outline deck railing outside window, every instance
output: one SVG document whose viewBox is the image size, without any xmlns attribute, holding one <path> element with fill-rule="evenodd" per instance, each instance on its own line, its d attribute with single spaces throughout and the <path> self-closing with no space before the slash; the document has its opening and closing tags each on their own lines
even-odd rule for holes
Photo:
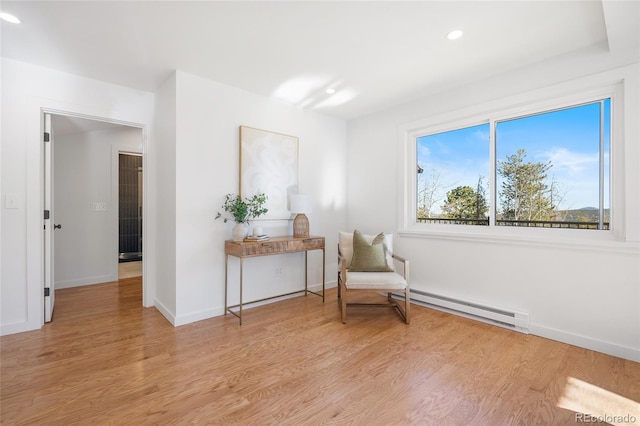
<svg viewBox="0 0 640 426">
<path fill-rule="evenodd" d="M 498 219 L 495 224 L 499 226 L 526 227 L 545 228 L 587 229 L 599 229 L 599 222 L 594 222 L 574 221 L 570 222 L 564 221 L 540 221 L 518 220 L 502 220 Z M 430 218 L 421 217 L 417 218 L 417 223 L 456 224 L 490 226 L 489 218 L 483 219 L 453 218 Z M 609 222 L 603 222 L 603 230 L 609 230 Z"/>
</svg>

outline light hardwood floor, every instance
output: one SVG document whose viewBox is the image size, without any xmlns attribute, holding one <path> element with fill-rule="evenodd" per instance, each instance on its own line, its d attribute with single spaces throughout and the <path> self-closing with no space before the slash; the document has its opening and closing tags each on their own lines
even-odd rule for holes
<svg viewBox="0 0 640 426">
<path fill-rule="evenodd" d="M 134 261 L 130 262 L 126 262 L 120 263 L 118 265 L 119 272 L 118 273 L 118 279 L 132 278 L 142 276 L 142 261 Z"/>
<path fill-rule="evenodd" d="M 54 321 L 40 330 L 1 337 L 1 425 L 197 424 L 286 425 L 402 425 L 406 424 L 443 425 L 567 425 L 576 423 L 575 407 L 590 407 L 592 414 L 635 415 L 640 425 L 640 364 L 416 306 L 412 307 L 412 324 L 406 325 L 394 311 L 369 308 L 352 308 L 347 325 L 342 325 L 333 289 L 324 304 L 315 296 L 299 297 L 245 311 L 244 324 L 240 327 L 236 318 L 229 315 L 174 328 L 154 308 L 142 309 L 140 277 L 110 283 L 57 291 Z"/>
</svg>

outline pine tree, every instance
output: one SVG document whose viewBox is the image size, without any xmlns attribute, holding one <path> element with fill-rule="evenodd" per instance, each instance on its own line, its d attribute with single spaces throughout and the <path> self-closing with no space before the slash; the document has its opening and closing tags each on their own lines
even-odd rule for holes
<svg viewBox="0 0 640 426">
<path fill-rule="evenodd" d="M 499 193 L 502 210 L 502 219 L 507 220 L 537 221 L 544 220 L 554 220 L 556 207 L 552 199 L 552 186 L 548 184 L 548 171 L 552 167 L 552 163 L 530 162 L 525 162 L 527 154 L 525 149 L 518 149 L 516 154 L 507 156 L 506 161 L 498 161 L 497 172 L 504 179 Z"/>
<path fill-rule="evenodd" d="M 447 197 L 442 207 L 443 212 L 443 217 L 455 219 L 483 219 L 488 210 L 488 206 L 482 185 L 482 178 L 479 178 L 478 185 L 478 191 L 469 186 L 459 186 L 451 190 L 447 193 Z"/>
</svg>

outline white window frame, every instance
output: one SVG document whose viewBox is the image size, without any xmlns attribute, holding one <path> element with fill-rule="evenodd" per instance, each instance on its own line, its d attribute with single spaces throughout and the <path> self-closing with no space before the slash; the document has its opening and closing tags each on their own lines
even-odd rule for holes
<svg viewBox="0 0 640 426">
<path fill-rule="evenodd" d="M 520 244 L 546 244 L 550 242 L 582 245 L 590 240 L 599 245 L 602 241 L 624 241 L 624 187 L 623 82 L 619 80 L 595 86 L 576 88 L 569 84 L 562 88 L 548 88 L 439 115 L 400 126 L 399 133 L 400 152 L 399 183 L 400 204 L 398 222 L 400 235 L 407 236 L 482 241 L 516 242 Z M 497 198 L 495 184 L 496 166 L 494 126 L 496 122 L 597 101 L 610 97 L 611 116 L 609 196 L 610 220 L 609 230 L 588 230 L 574 229 L 495 226 L 495 213 Z M 421 136 L 469 127 L 487 123 L 491 125 L 489 158 L 490 162 L 490 178 L 491 226 L 471 226 L 436 223 L 417 223 L 417 186 L 417 139 Z"/>
</svg>

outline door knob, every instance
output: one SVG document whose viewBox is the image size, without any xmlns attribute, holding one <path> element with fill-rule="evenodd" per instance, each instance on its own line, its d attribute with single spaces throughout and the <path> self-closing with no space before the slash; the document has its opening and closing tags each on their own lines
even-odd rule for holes
<svg viewBox="0 0 640 426">
<path fill-rule="evenodd" d="M 61 227 L 61 224 L 57 224 L 56 226 L 55 223 L 53 228 L 56 229 L 61 229 L 62 225 Z"/>
</svg>

